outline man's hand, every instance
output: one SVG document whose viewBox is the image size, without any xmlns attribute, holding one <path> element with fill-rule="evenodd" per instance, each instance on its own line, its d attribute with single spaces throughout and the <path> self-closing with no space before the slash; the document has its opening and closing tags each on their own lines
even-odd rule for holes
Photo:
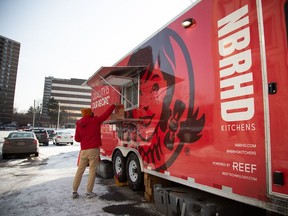
<svg viewBox="0 0 288 216">
<path fill-rule="evenodd" d="M 119 109 L 124 108 L 124 105 L 118 103 L 114 103 L 115 107 L 115 113 L 118 113 L 119 111 Z"/>
</svg>

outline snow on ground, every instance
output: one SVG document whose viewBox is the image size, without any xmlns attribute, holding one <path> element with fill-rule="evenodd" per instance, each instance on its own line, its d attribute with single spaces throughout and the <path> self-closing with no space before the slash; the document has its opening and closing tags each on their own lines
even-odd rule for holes
<svg viewBox="0 0 288 216">
<path fill-rule="evenodd" d="M 77 142 L 72 146 L 56 146 L 50 143 L 50 146 L 40 146 L 40 154 L 38 158 L 33 157 L 29 158 L 2 160 L 0 162 L 0 215 L 6 216 L 13 215 L 31 216 L 36 215 L 70 216 L 89 215 L 107 216 L 115 214 L 106 213 L 103 209 L 109 206 L 114 206 L 127 204 L 136 202 L 133 200 L 110 200 L 101 199 L 101 197 L 110 192 L 105 184 L 101 184 L 101 178 L 96 178 L 96 182 L 94 190 L 98 196 L 88 200 L 85 196 L 87 179 L 89 170 L 87 169 L 83 177 L 79 190 L 80 197 L 77 199 L 72 199 L 72 182 L 77 168 L 76 163 L 80 147 Z M 148 207 L 143 204 L 143 208 Z"/>
</svg>

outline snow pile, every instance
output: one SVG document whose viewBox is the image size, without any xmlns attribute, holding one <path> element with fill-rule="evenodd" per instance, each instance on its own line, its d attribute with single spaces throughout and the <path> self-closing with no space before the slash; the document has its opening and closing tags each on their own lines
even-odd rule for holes
<svg viewBox="0 0 288 216">
<path fill-rule="evenodd" d="M 63 216 L 84 215 L 99 215 L 103 216 L 114 215 L 104 212 L 103 208 L 113 205 L 132 203 L 135 201 L 110 201 L 99 198 L 109 192 L 107 186 L 101 184 L 99 178 L 96 178 L 96 183 L 94 189 L 97 197 L 88 200 L 85 196 L 87 179 L 89 170 L 85 171 L 79 190 L 80 197 L 77 199 L 72 199 L 72 182 L 77 168 L 76 162 L 79 151 L 79 146 L 57 146 L 51 145 L 40 149 L 40 155 L 38 158 L 24 159 L 11 159 L 7 161 L 8 167 L 1 167 L 0 172 L 0 179 L 1 183 L 0 190 L 1 194 L 0 201 L 0 215 L 20 215 L 24 216 L 43 215 Z M 45 151 L 45 155 L 41 154 L 41 150 Z M 26 163 L 30 163 L 29 167 Z M 48 160 L 47 155 L 50 155 Z M 7 181 L 2 181 L 3 178 Z M 56 153 L 58 149 L 58 155 Z"/>
</svg>

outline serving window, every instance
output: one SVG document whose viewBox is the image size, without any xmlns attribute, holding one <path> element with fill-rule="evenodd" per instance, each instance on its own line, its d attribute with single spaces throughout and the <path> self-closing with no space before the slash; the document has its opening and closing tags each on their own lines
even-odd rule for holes
<svg viewBox="0 0 288 216">
<path fill-rule="evenodd" d="M 102 67 L 97 71 L 95 73 L 87 82 L 90 87 L 95 90 L 100 86 L 110 86 L 113 90 L 115 92 L 121 97 L 121 102 L 124 106 L 124 110 L 129 110 L 134 109 L 139 107 L 139 79 L 141 73 L 146 70 L 146 66 L 114 66 L 110 67 Z M 107 102 L 110 103 L 110 101 Z"/>
<path fill-rule="evenodd" d="M 126 85 L 122 87 L 122 95 L 124 95 L 120 98 L 123 100 L 121 100 L 124 105 L 124 109 L 127 110 L 133 109 L 138 107 L 139 105 L 139 87 L 138 80 L 140 79 L 136 78 L 138 79 L 134 79 Z"/>
</svg>

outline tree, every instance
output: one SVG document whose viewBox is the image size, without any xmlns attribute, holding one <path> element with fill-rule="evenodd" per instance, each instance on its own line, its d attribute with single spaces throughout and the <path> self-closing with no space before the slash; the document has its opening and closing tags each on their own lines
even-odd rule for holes
<svg viewBox="0 0 288 216">
<path fill-rule="evenodd" d="M 16 122 L 18 127 L 24 126 L 31 125 L 33 124 L 33 119 L 34 117 L 34 126 L 37 127 L 41 127 L 42 125 L 42 121 L 41 117 L 42 113 L 42 106 L 40 105 L 39 107 L 39 105 L 34 109 L 31 105 L 29 108 L 27 112 L 25 113 L 18 113 L 17 109 L 15 107 L 13 110 L 13 121 Z M 35 112 L 35 117 L 34 114 L 34 110 Z"/>
<path fill-rule="evenodd" d="M 55 125 L 57 125 L 58 118 L 59 102 L 60 101 L 55 100 L 53 96 L 52 98 L 49 99 L 49 102 L 47 108 L 48 106 L 48 115 L 50 124 Z"/>
<path fill-rule="evenodd" d="M 34 109 L 32 106 L 30 106 L 26 114 L 32 126 L 33 121 L 33 117 Z"/>
<path fill-rule="evenodd" d="M 58 122 L 58 119 L 59 105 L 60 107 L 59 125 L 63 125 L 63 123 L 67 122 L 67 113 L 64 109 L 64 107 L 59 104 L 60 102 L 54 99 L 54 97 L 50 98 L 48 106 L 48 116 L 50 120 L 50 125 L 52 125 L 56 126 Z"/>
<path fill-rule="evenodd" d="M 32 118 L 29 117 L 27 113 L 18 113 L 16 109 L 14 109 L 13 116 L 13 121 L 16 122 L 17 122 L 17 126 L 19 127 L 23 126 L 27 126 L 28 124 L 32 124 Z"/>
</svg>

